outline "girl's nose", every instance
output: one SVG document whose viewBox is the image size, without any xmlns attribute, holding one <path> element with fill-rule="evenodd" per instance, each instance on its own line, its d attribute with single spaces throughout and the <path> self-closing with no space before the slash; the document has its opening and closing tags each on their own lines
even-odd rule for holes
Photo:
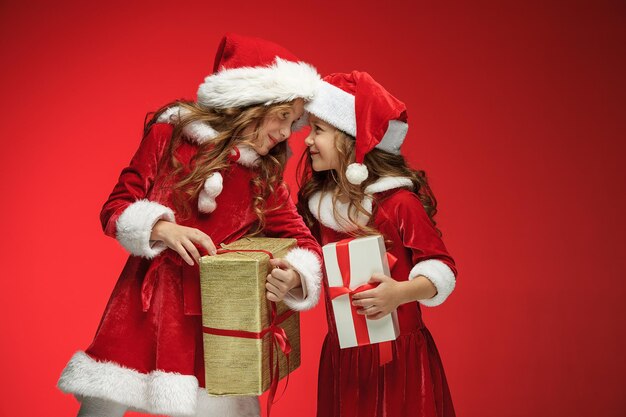
<svg viewBox="0 0 626 417">
<path fill-rule="evenodd" d="M 305 144 L 308 146 L 312 146 L 314 142 L 313 139 L 313 131 L 311 131 L 311 132 L 304 140 Z"/>
<path fill-rule="evenodd" d="M 290 126 L 286 128 L 281 128 L 280 131 L 281 140 L 286 140 L 290 137 L 291 133 L 291 128 Z"/>
</svg>

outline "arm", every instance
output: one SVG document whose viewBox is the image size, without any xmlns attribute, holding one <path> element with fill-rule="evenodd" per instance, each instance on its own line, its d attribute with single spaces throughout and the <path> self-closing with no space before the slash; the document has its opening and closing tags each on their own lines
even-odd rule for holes
<svg viewBox="0 0 626 417">
<path fill-rule="evenodd" d="M 314 307 L 319 299 L 321 287 L 321 248 L 297 212 L 295 205 L 291 199 L 287 185 L 277 188 L 272 198 L 268 200 L 267 207 L 278 209 L 270 209 L 266 214 L 266 222 L 264 230 L 266 236 L 284 238 L 297 238 L 297 248 L 292 249 L 283 260 L 277 260 L 272 264 L 281 268 L 293 269 L 299 276 L 302 283 L 300 288 L 293 286 L 289 288 L 284 298 L 284 302 L 291 308 L 295 310 L 306 310 Z M 279 280 L 288 279 L 290 283 L 300 281 L 291 279 L 280 273 L 285 271 L 275 270 L 268 277 L 268 283 L 272 284 L 270 277 L 275 274 L 274 278 Z M 286 265 L 280 262 L 287 261 Z"/>
<path fill-rule="evenodd" d="M 128 166 L 122 170 L 118 181 L 101 211 L 101 222 L 105 234 L 114 237 L 134 256 L 140 256 L 150 259 L 155 257 L 168 247 L 176 251 L 188 264 L 193 265 L 193 260 L 200 257 L 194 243 L 200 244 L 211 254 L 215 254 L 215 247 L 209 236 L 199 230 L 175 224 L 174 210 L 158 202 L 146 199 L 157 176 L 160 162 L 171 139 L 173 128 L 170 124 L 156 123 L 150 129 L 148 133 L 142 140 L 139 147 Z"/>
<path fill-rule="evenodd" d="M 103 206 L 100 216 L 103 229 L 108 236 L 115 237 L 132 255 L 153 258 L 165 249 L 165 244 L 150 242 L 150 236 L 152 228 L 156 222 L 162 219 L 175 223 L 174 213 L 171 209 L 157 202 L 147 200 L 146 198 L 154 182 L 157 172 L 159 162 L 171 137 L 172 126 L 165 124 L 155 124 L 142 140 L 138 149 L 127 167 L 123 169 L 117 183 L 109 197 Z"/>
<path fill-rule="evenodd" d="M 446 248 L 416 195 L 408 192 L 403 193 L 393 197 L 395 201 L 388 201 L 388 216 L 400 234 L 404 248 L 411 252 L 411 259 L 414 266 L 409 273 L 408 281 L 397 281 L 390 277 L 380 274 L 375 274 L 369 282 L 379 284 L 377 288 L 353 295 L 353 305 L 362 307 L 357 313 L 366 315 L 371 319 L 378 319 L 388 314 L 402 304 L 417 301 L 426 306 L 436 306 L 444 302 L 453 290 L 456 282 L 456 267 Z"/>
<path fill-rule="evenodd" d="M 444 302 L 454 289 L 456 281 L 456 267 L 444 244 L 428 216 L 419 199 L 414 193 L 404 192 L 396 197 L 398 200 L 395 205 L 393 218 L 400 233 L 404 247 L 411 251 L 411 255 L 413 266 L 409 274 L 409 283 L 405 286 L 409 293 L 419 298 L 410 298 L 410 302 L 416 300 L 426 306 L 437 306 Z M 427 281 L 432 282 L 432 288 Z M 433 286 L 436 292 L 432 292 Z M 426 290 L 430 287 L 431 291 Z"/>
</svg>

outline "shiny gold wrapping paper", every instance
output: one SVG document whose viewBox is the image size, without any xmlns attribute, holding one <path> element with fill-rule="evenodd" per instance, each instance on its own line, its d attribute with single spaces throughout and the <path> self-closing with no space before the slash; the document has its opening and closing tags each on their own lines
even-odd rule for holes
<svg viewBox="0 0 626 417">
<path fill-rule="evenodd" d="M 202 304 L 202 318 L 203 326 L 211 328 L 260 332 L 269 326 L 268 301 L 265 296 L 266 277 L 271 268 L 268 255 L 260 252 L 237 252 L 203 257 L 200 261 L 200 273 Z M 271 333 L 265 334 L 262 339 L 241 338 L 203 333 L 206 388 L 208 393 L 214 395 L 260 395 L 270 387 L 270 345 L 275 341 Z M 295 313 L 280 325 L 285 331 L 292 349 L 289 360 L 289 371 L 285 356 L 279 348 L 274 348 L 274 362 L 277 356 L 280 362 L 280 375 L 281 379 L 300 365 L 300 342 L 299 313 Z M 283 258 L 296 244 L 296 239 L 256 238 L 243 238 L 228 245 L 224 245 L 222 249 L 261 249 L 271 252 L 275 258 Z M 282 302 L 277 304 L 278 316 L 290 309 Z"/>
</svg>

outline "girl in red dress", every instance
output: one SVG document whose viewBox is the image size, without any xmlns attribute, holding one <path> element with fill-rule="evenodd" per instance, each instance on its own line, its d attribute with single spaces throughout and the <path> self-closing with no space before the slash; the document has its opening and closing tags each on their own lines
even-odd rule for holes
<svg viewBox="0 0 626 417">
<path fill-rule="evenodd" d="M 353 305 L 369 319 L 378 319 L 397 309 L 400 335 L 392 344 L 393 361 L 379 366 L 379 344 L 340 349 L 328 291 L 325 296 L 329 332 L 324 342 L 319 372 L 317 416 L 322 417 L 451 417 L 455 414 L 442 364 L 433 340 L 422 319 L 421 306 L 437 306 L 447 298 L 455 286 L 456 269 L 453 260 L 446 249 L 433 219 L 437 204 L 423 172 L 410 169 L 399 151 L 408 129 L 406 107 L 365 73 L 356 71 L 349 74 L 334 74 L 324 78 L 314 99 L 306 104 L 311 131 L 305 142 L 309 148 L 300 165 L 301 179 L 298 208 L 322 245 L 349 237 L 381 233 L 386 242 L 388 251 L 398 259 L 389 276 L 375 274 L 370 281 L 376 288 L 354 295 Z"/>
<path fill-rule="evenodd" d="M 201 252 L 215 254 L 217 244 L 232 242 L 250 233 L 261 231 L 268 237 L 297 238 L 298 248 L 291 250 L 284 259 L 271 260 L 275 268 L 267 278 L 267 298 L 273 301 L 284 300 L 291 308 L 301 310 L 313 307 L 319 298 L 321 254 L 319 246 L 299 215 L 282 180 L 283 167 L 287 156 L 286 141 L 303 113 L 304 100 L 310 99 L 319 78 L 315 69 L 297 59 L 283 47 L 258 39 L 229 35 L 223 39 L 216 58 L 214 72 L 200 85 L 197 102 L 178 102 L 159 111 L 146 126 L 144 137 L 128 167 L 124 169 L 101 213 L 102 226 L 106 234 L 116 238 L 131 254 L 114 289 L 93 341 L 87 349 L 76 353 L 63 371 L 58 386 L 65 392 L 73 394 L 82 402 L 79 416 L 122 416 L 128 408 L 153 414 L 210 416 L 260 416 L 257 397 L 210 397 L 204 389 L 204 369 L 198 261 Z"/>
</svg>

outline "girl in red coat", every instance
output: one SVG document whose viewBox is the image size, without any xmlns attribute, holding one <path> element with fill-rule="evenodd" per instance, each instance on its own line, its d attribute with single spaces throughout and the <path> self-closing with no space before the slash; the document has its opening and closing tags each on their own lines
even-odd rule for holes
<svg viewBox="0 0 626 417">
<path fill-rule="evenodd" d="M 232 242 L 250 233 L 261 231 L 267 236 L 296 238 L 299 245 L 284 258 L 272 261 L 275 268 L 267 278 L 267 298 L 273 301 L 284 300 L 291 308 L 301 310 L 313 307 L 319 298 L 320 277 L 320 249 L 299 215 L 282 180 L 283 167 L 287 156 L 287 140 L 303 112 L 304 101 L 310 99 L 319 77 L 315 70 L 278 45 L 258 39 L 229 35 L 224 38 L 217 54 L 214 71 L 199 87 L 197 102 L 178 102 L 159 111 L 146 126 L 144 137 L 128 167 L 124 169 L 101 213 L 102 226 L 106 234 L 116 238 L 131 254 L 111 296 L 92 344 L 72 357 L 59 380 L 59 388 L 74 395 L 82 402 L 79 416 L 121 416 L 128 409 L 156 414 L 210 416 L 259 416 L 257 397 L 210 397 L 205 392 L 198 260 L 202 251 L 214 255 L 218 244 Z"/>
<path fill-rule="evenodd" d="M 302 184 L 299 194 L 299 210 L 322 244 L 339 241 L 348 237 L 375 234 L 383 235 L 389 252 L 398 259 L 389 276 L 375 274 L 370 281 L 378 287 L 354 295 L 353 305 L 369 319 L 378 319 L 397 309 L 400 336 L 392 342 L 393 361 L 379 366 L 379 344 L 340 349 L 328 290 L 325 296 L 329 332 L 324 342 L 319 372 L 317 416 L 322 417 L 399 417 L 403 416 L 450 417 L 455 415 L 442 364 L 431 335 L 422 321 L 421 306 L 435 306 L 441 304 L 454 289 L 456 271 L 455 266 L 442 241 L 433 219 L 436 209 L 436 202 L 426 180 L 424 172 L 410 169 L 399 151 L 408 129 L 405 105 L 392 96 L 366 73 L 356 71 L 349 74 L 334 74 L 324 78 L 314 99 L 306 104 L 311 131 L 306 140 L 308 151 L 301 162 Z"/>
</svg>

